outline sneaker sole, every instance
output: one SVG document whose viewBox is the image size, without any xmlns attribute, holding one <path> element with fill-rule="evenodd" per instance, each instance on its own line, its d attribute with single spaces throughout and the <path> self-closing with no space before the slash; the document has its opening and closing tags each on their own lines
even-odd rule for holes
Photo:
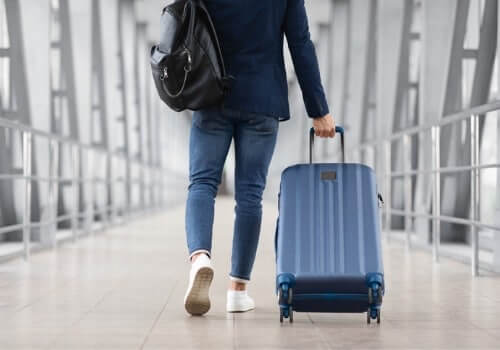
<svg viewBox="0 0 500 350">
<path fill-rule="evenodd" d="M 227 307 L 226 305 L 226 311 L 229 313 L 243 313 L 251 311 L 255 309 L 255 306 L 244 309 L 239 309 L 235 307 Z"/>
<path fill-rule="evenodd" d="M 251 311 L 255 309 L 253 306 L 252 308 L 249 308 L 244 310 L 238 309 L 240 310 L 232 309 L 227 309 L 227 312 L 230 313 L 245 313 Z"/>
<path fill-rule="evenodd" d="M 211 283 L 213 279 L 214 272 L 212 268 L 208 267 L 204 267 L 199 270 L 196 275 L 192 286 L 188 293 L 185 303 L 185 309 L 189 314 L 197 316 L 202 315 L 208 312 L 211 306 L 209 295 L 209 290 Z"/>
</svg>

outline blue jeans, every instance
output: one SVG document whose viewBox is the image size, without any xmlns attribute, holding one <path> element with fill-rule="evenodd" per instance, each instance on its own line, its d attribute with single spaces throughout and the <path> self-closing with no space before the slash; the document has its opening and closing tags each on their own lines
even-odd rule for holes
<svg viewBox="0 0 500 350">
<path fill-rule="evenodd" d="M 279 123 L 276 118 L 226 109 L 222 107 L 215 107 L 201 111 L 194 112 L 190 138 L 190 181 L 186 212 L 186 228 L 189 253 L 204 251 L 210 254 L 212 246 L 212 233 L 215 199 L 230 145 L 233 139 L 235 143 L 235 197 L 236 201 L 233 240 L 231 277 L 249 281 L 255 258 L 260 234 L 262 211 L 262 198 L 269 166 L 275 147 Z"/>
</svg>

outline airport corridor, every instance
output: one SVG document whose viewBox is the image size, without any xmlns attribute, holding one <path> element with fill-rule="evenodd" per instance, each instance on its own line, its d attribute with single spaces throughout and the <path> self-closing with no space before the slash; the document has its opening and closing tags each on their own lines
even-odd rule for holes
<svg viewBox="0 0 500 350">
<path fill-rule="evenodd" d="M 500 349 L 500 0 L 0 0 L 0 350 L 239 349 Z M 189 188 L 190 251 L 209 249 L 206 238 L 211 222 L 211 199 L 217 190 L 213 253 L 215 275 L 210 292 L 212 308 L 204 317 L 191 317 L 183 308 L 190 270 L 185 233 L 186 196 Z M 262 230 L 249 295 L 255 299 L 256 309 L 247 313 L 226 313 L 234 212 L 234 196 L 238 196 L 238 261 L 230 295 L 229 310 L 252 310 L 253 301 L 242 290 L 255 247 L 261 195 L 264 203 Z M 204 288 L 212 275 L 209 260 L 203 257 L 194 265 L 187 304 L 192 313 L 203 313 L 207 305 Z M 293 324 L 287 318 L 290 309 L 330 311 L 371 309 L 372 324 L 367 324 L 367 314 L 295 313 Z M 280 197 L 278 260 L 276 265 L 274 242 Z M 275 294 L 277 272 L 281 298 Z M 381 309 L 381 324 L 375 321 Z"/>
<path fill-rule="evenodd" d="M 500 278 L 483 272 L 480 277 L 472 277 L 467 265 L 445 259 L 433 266 L 431 254 L 417 250 L 405 251 L 404 245 L 398 242 L 384 243 L 386 289 L 381 324 L 366 325 L 365 314 L 329 314 L 297 313 L 293 324 L 279 322 L 279 311 L 274 293 L 275 271 L 273 240 L 277 210 L 273 202 L 265 202 L 262 236 L 252 282 L 248 290 L 258 304 L 254 311 L 244 314 L 226 314 L 225 309 L 225 292 L 228 284 L 233 202 L 228 196 L 217 200 L 214 233 L 214 254 L 215 276 L 211 291 L 212 308 L 205 317 L 191 317 L 184 311 L 183 302 L 189 268 L 186 256 L 184 229 L 184 207 L 180 205 L 167 211 L 138 218 L 104 232 L 79 240 L 77 244 L 65 243 L 56 249 L 35 254 L 29 264 L 19 259 L 0 265 L 0 342 L 2 349 L 218 349 L 369 349 L 433 348 L 438 349 L 497 349 L 500 342 Z"/>
</svg>

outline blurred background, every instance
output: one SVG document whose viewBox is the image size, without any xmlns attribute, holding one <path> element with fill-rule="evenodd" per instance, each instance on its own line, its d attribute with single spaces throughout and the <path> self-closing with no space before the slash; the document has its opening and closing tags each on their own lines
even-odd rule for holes
<svg viewBox="0 0 500 350">
<path fill-rule="evenodd" d="M 183 202 L 186 192 L 190 112 L 174 113 L 161 103 L 153 86 L 149 65 L 149 49 L 158 39 L 160 13 L 166 1 L 154 0 L 0 0 L 0 260 L 29 255 L 32 250 L 50 248 L 57 244 L 132 218 L 136 215 Z M 346 127 L 347 161 L 365 163 L 375 168 L 385 202 L 383 220 L 388 239 L 403 240 L 408 247 L 417 246 L 431 251 L 436 261 L 443 254 L 471 264 L 473 275 L 480 268 L 500 271 L 500 181 L 499 58 L 497 46 L 499 10 L 497 0 L 310 0 L 306 3 L 327 96 L 337 123 Z M 292 120 L 281 124 L 278 148 L 272 165 L 266 199 L 276 202 L 281 170 L 294 163 L 307 161 L 310 120 L 306 117 L 300 90 L 286 51 Z M 318 141 L 314 151 L 317 161 L 335 161 L 339 159 L 338 141 Z M 230 154 L 221 193 L 231 193 L 233 162 Z"/>
<path fill-rule="evenodd" d="M 280 124 L 279 136 L 265 194 L 261 242 L 250 289 L 258 308 L 247 314 L 226 314 L 225 307 L 232 229 L 234 155 L 230 151 L 216 204 L 213 262 L 217 272 L 211 291 L 212 308 L 205 318 L 187 317 L 182 301 L 189 271 L 184 238 L 184 207 L 188 183 L 188 140 L 192 114 L 172 112 L 161 102 L 154 87 L 149 64 L 149 49 L 158 41 L 161 9 L 170 1 L 150 0 L 0 0 L 0 349 L 281 349 L 428 348 L 497 349 L 500 341 L 500 105 L 500 7 L 497 0 L 305 0 L 324 85 L 333 116 L 346 130 L 346 161 L 367 164 L 376 171 L 378 188 L 386 203 L 381 209 L 386 291 L 382 308 L 382 324 L 367 325 L 363 315 L 299 313 L 294 324 L 280 324 L 275 294 L 274 239 L 280 176 L 287 166 L 308 161 L 311 120 L 307 117 L 300 89 L 286 48 L 291 120 Z M 316 162 L 339 162 L 339 139 L 315 142 L 314 155 Z"/>
</svg>

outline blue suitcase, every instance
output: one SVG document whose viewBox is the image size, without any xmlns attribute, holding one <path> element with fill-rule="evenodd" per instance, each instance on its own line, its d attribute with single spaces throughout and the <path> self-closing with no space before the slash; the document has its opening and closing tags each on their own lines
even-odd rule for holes
<svg viewBox="0 0 500 350">
<path fill-rule="evenodd" d="M 287 317 L 293 323 L 293 312 L 320 312 L 367 313 L 367 323 L 374 319 L 380 324 L 380 310 L 384 293 L 384 280 L 380 233 L 379 205 L 384 202 L 377 191 L 374 171 L 370 167 L 360 164 L 348 164 L 344 162 L 344 128 L 336 127 L 341 139 L 343 163 L 319 164 L 312 164 L 312 150 L 314 142 L 314 129 L 310 134 L 310 164 L 297 164 L 286 169 L 282 172 L 279 199 L 279 215 L 277 223 L 275 241 L 277 269 L 276 290 L 279 297 L 280 321 Z"/>
</svg>

